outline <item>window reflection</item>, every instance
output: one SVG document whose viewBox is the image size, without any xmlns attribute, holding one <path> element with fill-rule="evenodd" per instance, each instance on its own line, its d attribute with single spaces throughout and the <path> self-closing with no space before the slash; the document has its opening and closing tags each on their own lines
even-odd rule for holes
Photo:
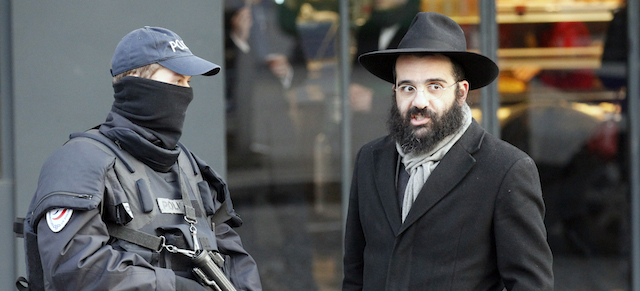
<svg viewBox="0 0 640 291">
<path fill-rule="evenodd" d="M 338 16 L 335 2 L 319 2 L 285 1 L 281 5 L 271 0 L 225 1 L 227 89 L 228 182 L 238 211 L 246 223 L 239 230 L 247 248 L 257 261 L 265 290 L 316 290 L 340 285 L 341 264 L 340 175 L 340 99 L 337 93 L 337 58 L 336 47 Z"/>
<path fill-rule="evenodd" d="M 228 182 L 238 211 L 246 222 L 239 230 L 248 250 L 257 258 L 265 290 L 338 290 L 341 282 L 341 207 L 340 202 L 341 156 L 341 97 L 338 93 L 338 1 L 267 0 L 225 1 L 227 100 Z M 538 164 L 547 210 L 546 222 L 549 242 L 554 253 L 556 290 L 596 290 L 629 289 L 629 207 L 626 97 L 624 87 L 626 76 L 624 43 L 617 43 L 626 39 L 625 19 L 614 18 L 613 11 L 625 4 L 617 0 L 541 0 L 537 1 L 497 0 L 496 4 L 499 39 L 498 61 L 501 71 L 498 83 L 500 108 L 497 113 L 501 127 L 501 137 L 530 154 Z M 434 11 L 447 14 L 461 24 L 470 50 L 478 50 L 482 37 L 479 31 L 478 0 L 354 0 L 350 3 L 351 45 L 350 97 L 353 155 L 365 143 L 386 134 L 386 122 L 393 94 L 391 85 L 374 77 L 360 67 L 355 57 L 364 52 L 396 46 L 417 11 Z M 475 119 L 481 121 L 480 92 L 472 91 L 469 97 Z M 234 25 L 233 16 L 244 9 L 244 20 Z"/>
<path fill-rule="evenodd" d="M 550 245 L 554 254 L 554 268 L 557 290 L 611 290 L 628 288 L 629 261 L 629 197 L 627 165 L 625 94 L 620 89 L 606 86 L 601 67 L 604 43 L 620 37 L 610 35 L 613 9 L 622 4 L 616 1 L 566 1 L 562 2 L 538 1 L 523 5 L 510 1 L 497 1 L 500 41 L 499 58 L 501 70 L 499 85 L 501 107 L 498 113 L 501 124 L 501 137 L 527 152 L 535 160 L 539 170 L 547 210 L 545 221 Z"/>
</svg>

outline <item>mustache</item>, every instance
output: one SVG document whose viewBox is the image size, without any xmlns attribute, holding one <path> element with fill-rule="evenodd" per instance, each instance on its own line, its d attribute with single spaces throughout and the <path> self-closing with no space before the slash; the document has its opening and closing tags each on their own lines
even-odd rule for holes
<svg viewBox="0 0 640 291">
<path fill-rule="evenodd" d="M 412 115 L 421 115 L 429 118 L 433 120 L 433 119 L 437 118 L 438 114 L 434 111 L 427 108 L 426 107 L 421 109 L 416 107 L 411 107 L 407 112 L 405 117 L 403 118 L 407 121 L 410 121 Z"/>
</svg>

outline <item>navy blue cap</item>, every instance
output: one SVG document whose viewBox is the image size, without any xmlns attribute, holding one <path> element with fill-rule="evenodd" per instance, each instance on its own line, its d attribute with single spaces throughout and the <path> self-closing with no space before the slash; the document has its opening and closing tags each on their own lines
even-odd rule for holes
<svg viewBox="0 0 640 291">
<path fill-rule="evenodd" d="M 217 74 L 220 70 L 220 66 L 208 61 L 194 55 L 177 34 L 165 28 L 144 26 L 146 27 L 137 29 L 124 36 L 116 48 L 112 60 L 111 74 L 114 76 L 149 64 L 158 63 L 166 68 L 183 75 L 189 76 L 200 75 L 211 76 Z"/>
</svg>

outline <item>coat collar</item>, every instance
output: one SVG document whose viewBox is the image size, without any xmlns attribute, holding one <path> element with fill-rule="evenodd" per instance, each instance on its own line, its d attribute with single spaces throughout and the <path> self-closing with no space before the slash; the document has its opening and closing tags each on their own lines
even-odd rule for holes
<svg viewBox="0 0 640 291">
<path fill-rule="evenodd" d="M 387 137 L 381 146 L 373 150 L 375 183 L 387 218 L 395 234 L 400 234 L 415 222 L 444 197 L 462 180 L 475 164 L 475 160 L 472 156 L 481 146 L 486 133 L 474 119 L 466 132 L 444 157 L 428 179 L 412 207 L 404 223 L 401 222 L 400 206 L 396 194 L 395 180 L 397 175 L 396 166 L 398 155 L 393 139 Z"/>
</svg>

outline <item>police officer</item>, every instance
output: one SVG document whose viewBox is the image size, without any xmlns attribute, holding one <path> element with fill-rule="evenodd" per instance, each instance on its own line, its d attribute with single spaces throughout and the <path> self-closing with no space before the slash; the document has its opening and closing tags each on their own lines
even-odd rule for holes
<svg viewBox="0 0 640 291">
<path fill-rule="evenodd" d="M 42 168 L 36 192 L 28 211 L 24 226 L 29 282 L 31 290 L 213 290 L 217 289 L 262 290 L 255 260 L 243 249 L 239 235 L 231 228 L 240 226 L 242 222 L 233 209 L 225 182 L 207 164 L 191 153 L 179 141 L 187 108 L 194 95 L 188 83 L 193 75 L 211 76 L 219 73 L 219 66 L 194 55 L 180 37 L 172 31 L 158 27 L 144 27 L 128 33 L 116 47 L 111 67 L 115 100 L 105 122 L 88 132 L 72 134 L 71 140 L 51 155 Z M 217 273 L 224 274 L 223 278 L 212 278 L 210 274 Z"/>
</svg>

